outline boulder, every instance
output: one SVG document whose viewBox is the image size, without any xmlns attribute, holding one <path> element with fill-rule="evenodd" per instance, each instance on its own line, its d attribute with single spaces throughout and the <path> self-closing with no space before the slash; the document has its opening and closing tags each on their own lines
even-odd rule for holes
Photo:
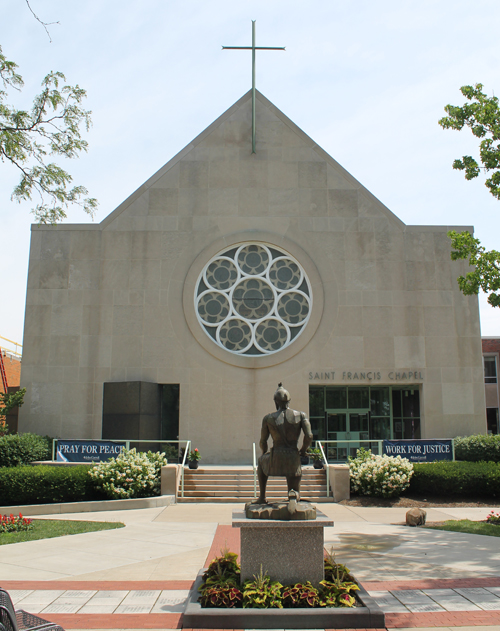
<svg viewBox="0 0 500 631">
<path fill-rule="evenodd" d="M 425 524 L 426 520 L 426 511 L 420 508 L 411 508 L 406 514 L 406 526 L 420 526 Z"/>
</svg>

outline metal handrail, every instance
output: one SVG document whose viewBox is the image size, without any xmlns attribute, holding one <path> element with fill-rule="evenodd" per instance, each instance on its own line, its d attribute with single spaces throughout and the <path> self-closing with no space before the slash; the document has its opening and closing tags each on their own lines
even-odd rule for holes
<svg viewBox="0 0 500 631">
<path fill-rule="evenodd" d="M 323 458 L 323 462 L 325 466 L 326 472 L 327 493 L 327 497 L 331 496 L 330 495 L 329 473 L 329 470 L 328 461 L 325 455 L 321 441 L 316 441 L 316 445 L 319 445 L 319 448 L 321 452 Z"/>
<path fill-rule="evenodd" d="M 330 444 L 340 445 L 339 444 L 343 445 L 351 443 L 358 445 L 365 443 L 371 444 L 376 443 L 378 447 L 379 454 L 382 455 L 383 440 L 371 439 L 358 439 L 356 440 L 351 439 L 347 440 L 325 440 L 321 441 L 326 447 Z M 320 443 L 320 441 L 316 441 L 316 445 Z"/>
<path fill-rule="evenodd" d="M 188 440 L 186 442 L 186 446 L 185 450 L 181 467 L 181 496 L 183 499 L 184 495 L 184 471 L 186 459 L 188 454 L 191 443 L 191 442 L 192 441 Z"/>
<path fill-rule="evenodd" d="M 254 486 L 254 497 L 257 497 L 257 468 L 256 449 L 256 445 L 257 444 L 253 443 L 253 466 Z"/>
</svg>

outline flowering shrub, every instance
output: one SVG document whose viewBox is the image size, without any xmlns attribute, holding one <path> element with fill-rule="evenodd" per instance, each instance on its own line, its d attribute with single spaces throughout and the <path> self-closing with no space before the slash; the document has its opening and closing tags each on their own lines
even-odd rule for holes
<svg viewBox="0 0 500 631">
<path fill-rule="evenodd" d="M 20 513 L 18 517 L 11 514 L 9 516 L 5 515 L 0 515 L 0 534 L 3 533 L 13 532 L 28 531 L 33 529 L 33 520 L 24 517 Z"/>
<path fill-rule="evenodd" d="M 118 457 L 94 465 L 89 469 L 89 474 L 98 489 L 103 491 L 110 499 L 124 499 L 159 495 L 161 482 L 160 477 L 161 466 L 166 465 L 167 461 L 164 453 L 143 452 L 137 453 L 135 448 L 130 450 L 124 449 Z"/>
<path fill-rule="evenodd" d="M 190 452 L 189 453 L 188 460 L 194 462 L 198 462 L 201 458 L 201 456 L 199 450 L 196 448 Z"/>
<path fill-rule="evenodd" d="M 490 514 L 487 517 L 486 522 L 491 524 L 500 525 L 500 513 L 496 513 L 492 510 Z"/>
<path fill-rule="evenodd" d="M 350 474 L 350 483 L 352 492 L 362 495 L 379 496 L 388 498 L 400 496 L 409 486 L 411 477 L 413 473 L 413 464 L 406 459 L 399 457 L 373 455 L 370 450 L 358 449 L 356 458 L 349 458 Z"/>
</svg>

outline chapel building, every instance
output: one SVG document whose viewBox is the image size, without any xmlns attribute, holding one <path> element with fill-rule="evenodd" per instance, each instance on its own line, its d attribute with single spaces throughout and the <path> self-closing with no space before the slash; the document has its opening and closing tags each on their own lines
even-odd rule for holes
<svg viewBox="0 0 500 631">
<path fill-rule="evenodd" d="M 202 454 L 203 463 L 250 463 L 263 416 L 274 409 L 272 398 L 279 381 L 292 393 L 291 407 L 308 413 L 316 440 L 380 440 L 384 438 L 444 438 L 486 432 L 485 401 L 478 300 L 459 291 L 456 278 L 467 271 L 467 262 L 451 262 L 448 230 L 473 230 L 462 226 L 407 226 L 259 92 L 256 104 L 256 154 L 251 153 L 251 96 L 248 92 L 99 224 L 32 225 L 21 384 L 28 391 L 19 414 L 19 429 L 61 438 L 190 439 Z M 356 443 L 329 443 L 329 458 L 341 461 L 356 448 Z"/>
</svg>

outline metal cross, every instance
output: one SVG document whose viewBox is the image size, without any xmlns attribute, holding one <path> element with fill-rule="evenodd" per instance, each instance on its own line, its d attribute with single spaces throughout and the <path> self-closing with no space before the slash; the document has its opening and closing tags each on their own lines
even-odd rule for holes
<svg viewBox="0 0 500 631">
<path fill-rule="evenodd" d="M 255 92 L 255 80 L 256 56 L 255 54 L 256 50 L 285 50 L 285 47 L 256 47 L 255 42 L 255 21 L 252 20 L 252 47 L 236 46 L 222 46 L 222 49 L 245 50 L 252 50 L 252 153 L 256 153 L 256 142 L 255 138 L 256 130 L 256 118 L 255 111 L 256 107 Z"/>
</svg>

